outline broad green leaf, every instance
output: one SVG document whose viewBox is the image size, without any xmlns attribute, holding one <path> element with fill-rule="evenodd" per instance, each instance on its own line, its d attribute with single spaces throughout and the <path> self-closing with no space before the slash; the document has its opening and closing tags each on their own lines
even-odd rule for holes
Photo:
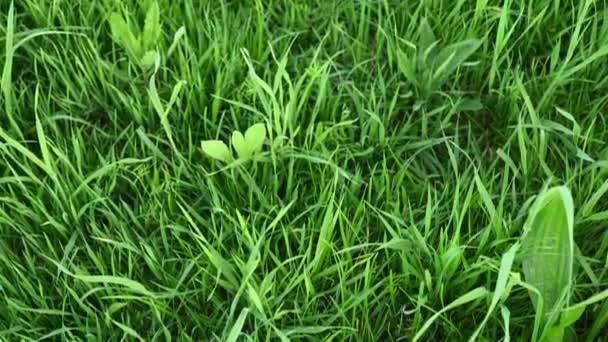
<svg viewBox="0 0 608 342">
<path fill-rule="evenodd" d="M 415 59 L 408 56 L 404 51 L 398 50 L 397 55 L 397 59 L 398 67 L 401 72 L 405 77 L 407 81 L 409 81 L 416 88 L 420 88 L 420 83 L 418 79 L 416 70 Z"/>
<path fill-rule="evenodd" d="M 160 28 L 159 7 L 157 2 L 153 1 L 149 7 L 147 11 L 145 20 L 144 24 L 143 35 L 143 47 L 144 51 L 154 49 L 160 37 Z"/>
<path fill-rule="evenodd" d="M 250 148 L 244 138 L 244 137 L 240 131 L 234 131 L 232 135 L 232 146 L 236 152 L 239 159 L 240 158 L 246 158 L 251 156 Z"/>
<path fill-rule="evenodd" d="M 112 33 L 114 39 L 126 49 L 131 58 L 137 58 L 141 53 L 141 49 L 139 39 L 134 35 L 125 19 L 118 13 L 112 13 L 109 20 Z"/>
<path fill-rule="evenodd" d="M 476 39 L 471 39 L 469 40 L 461 41 L 448 46 L 441 50 L 434 60 L 432 82 L 431 89 L 436 90 L 440 88 L 466 59 L 476 51 L 481 45 L 481 41 Z"/>
<path fill-rule="evenodd" d="M 543 298 L 543 314 L 552 311 L 561 300 L 567 297 L 571 287 L 574 249 L 573 232 L 574 213 L 572 196 L 569 190 L 564 186 L 552 188 L 539 196 L 530 211 L 528 219 L 525 224 L 525 231 L 522 243 L 522 255 L 523 270 L 526 282 L 535 287 Z M 536 297 L 532 295 L 533 302 L 538 311 Z"/>
<path fill-rule="evenodd" d="M 212 158 L 225 162 L 229 162 L 231 159 L 231 154 L 227 146 L 224 142 L 217 140 L 210 140 L 208 141 L 202 141 L 201 145 L 203 150 L 206 154 Z"/>
<path fill-rule="evenodd" d="M 570 308 L 565 311 L 564 311 L 560 317 L 560 325 L 564 327 L 568 327 L 572 325 L 581 317 L 587 307 L 584 305 L 582 306 L 577 306 Z"/>
<path fill-rule="evenodd" d="M 150 69 L 155 64 L 156 56 L 157 54 L 155 50 L 148 50 L 142 57 L 140 62 L 141 66 L 145 69 Z"/>
<path fill-rule="evenodd" d="M 564 340 L 565 328 L 560 325 L 561 326 L 553 326 L 549 328 L 542 339 L 542 341 L 547 342 L 561 342 Z"/>
<path fill-rule="evenodd" d="M 261 151 L 264 141 L 266 137 L 266 129 L 265 124 L 261 123 L 253 125 L 246 130 L 244 138 L 247 145 L 251 153 L 257 153 Z"/>
<path fill-rule="evenodd" d="M 426 18 L 423 18 L 419 28 L 418 46 L 421 52 L 425 52 L 431 45 L 437 41 L 437 40 L 431 26 Z"/>
</svg>

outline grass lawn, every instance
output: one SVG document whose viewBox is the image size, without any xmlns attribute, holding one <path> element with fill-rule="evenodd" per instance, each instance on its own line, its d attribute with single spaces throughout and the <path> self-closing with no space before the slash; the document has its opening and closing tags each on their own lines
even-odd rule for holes
<svg viewBox="0 0 608 342">
<path fill-rule="evenodd" d="M 468 341 L 605 341 L 608 335 L 608 4 L 607 0 L 429 0 L 423 1 L 365 0 L 127 0 L 0 0 L 0 340 L 139 341 L 291 341 Z"/>
</svg>

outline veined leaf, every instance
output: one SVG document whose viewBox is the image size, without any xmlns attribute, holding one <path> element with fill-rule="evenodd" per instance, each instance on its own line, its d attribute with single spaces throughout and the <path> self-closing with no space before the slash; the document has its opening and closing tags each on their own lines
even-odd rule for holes
<svg viewBox="0 0 608 342">
<path fill-rule="evenodd" d="M 436 37 L 427 19 L 423 18 L 419 28 L 418 46 L 420 49 L 420 51 L 424 53 L 427 49 L 431 47 L 431 45 L 437 41 Z"/>
<path fill-rule="evenodd" d="M 113 37 L 119 44 L 123 46 L 131 58 L 136 58 L 141 55 L 141 48 L 139 39 L 135 35 L 132 31 L 130 27 L 123 17 L 118 13 L 112 13 L 109 20 L 110 25 Z"/>
<path fill-rule="evenodd" d="M 432 89 L 436 90 L 442 86 L 464 61 L 474 53 L 481 45 L 481 41 L 476 39 L 471 39 L 452 44 L 442 49 L 435 58 L 433 68 L 432 85 Z"/>
<path fill-rule="evenodd" d="M 234 131 L 232 135 L 232 146 L 236 152 L 238 158 L 246 158 L 250 156 L 251 155 L 250 148 L 247 143 L 243 135 L 240 131 Z"/>
<path fill-rule="evenodd" d="M 543 315 L 555 309 L 559 309 L 558 304 L 567 304 L 568 294 L 571 288 L 574 250 L 573 233 L 574 210 L 572 197 L 570 191 L 564 186 L 553 188 L 540 195 L 532 207 L 527 221 L 525 225 L 525 231 L 522 243 L 523 262 L 523 270 L 526 282 L 535 287 L 543 298 Z M 536 297 L 532 295 L 533 302 L 538 311 Z"/>
<path fill-rule="evenodd" d="M 261 151 L 264 141 L 266 137 L 266 128 L 264 123 L 259 123 L 253 125 L 246 130 L 244 138 L 247 145 L 251 153 L 256 153 Z"/>
<path fill-rule="evenodd" d="M 143 50 L 145 51 L 149 50 L 154 49 L 160 37 L 161 32 L 160 27 L 159 7 L 157 2 L 153 1 L 149 7 L 146 14 L 142 36 Z"/>
<path fill-rule="evenodd" d="M 398 67 L 402 74 L 405 76 L 406 80 L 410 82 L 416 89 L 421 87 L 420 83 L 418 79 L 416 68 L 416 58 L 410 58 L 407 53 L 400 50 L 397 50 L 397 59 Z"/>
<path fill-rule="evenodd" d="M 207 141 L 204 141 L 201 143 L 203 151 L 212 158 L 225 162 L 229 162 L 232 157 L 230 152 L 227 146 L 224 142 L 217 140 L 211 140 Z"/>
</svg>

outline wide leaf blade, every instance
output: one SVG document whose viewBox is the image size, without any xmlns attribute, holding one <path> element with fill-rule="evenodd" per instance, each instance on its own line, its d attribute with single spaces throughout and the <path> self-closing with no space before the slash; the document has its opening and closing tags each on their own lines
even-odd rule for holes
<svg viewBox="0 0 608 342">
<path fill-rule="evenodd" d="M 136 58 L 140 56 L 141 50 L 140 43 L 131 30 L 130 26 L 122 16 L 118 13 L 112 13 L 109 19 L 110 26 L 112 34 L 115 40 L 125 48 L 132 58 Z"/>
<path fill-rule="evenodd" d="M 266 128 L 264 123 L 259 123 L 253 125 L 246 130 L 245 135 L 245 140 L 249 149 L 252 153 L 256 153 L 261 151 L 264 141 L 266 138 Z"/>
<path fill-rule="evenodd" d="M 160 37 L 160 12 L 158 3 L 154 0 L 149 7 L 147 11 L 144 25 L 143 34 L 143 47 L 144 51 L 154 49 Z"/>
<path fill-rule="evenodd" d="M 232 135 L 232 146 L 236 152 L 239 159 L 240 158 L 246 158 L 250 156 L 251 154 L 250 149 L 244 138 L 243 134 L 239 131 L 234 131 Z"/>
<path fill-rule="evenodd" d="M 481 41 L 477 39 L 471 39 L 452 44 L 442 49 L 441 51 L 434 60 L 432 82 L 432 89 L 439 89 L 465 61 L 468 58 L 481 46 Z"/>
<path fill-rule="evenodd" d="M 228 162 L 231 158 L 231 154 L 227 146 L 224 142 L 217 140 L 211 140 L 207 141 L 203 141 L 201 144 L 203 151 L 210 157 L 224 162 Z"/>
<path fill-rule="evenodd" d="M 566 187 L 555 187 L 540 195 L 533 206 L 526 223 L 526 231 L 522 242 L 523 260 L 523 270 L 526 282 L 535 287 L 543 298 L 543 313 L 547 313 L 555 309 L 557 304 L 567 304 L 567 301 L 562 301 L 569 292 L 571 287 L 574 249 L 573 232 L 574 213 L 572 196 Z M 536 305 L 536 297 L 532 296 L 535 307 Z"/>
</svg>

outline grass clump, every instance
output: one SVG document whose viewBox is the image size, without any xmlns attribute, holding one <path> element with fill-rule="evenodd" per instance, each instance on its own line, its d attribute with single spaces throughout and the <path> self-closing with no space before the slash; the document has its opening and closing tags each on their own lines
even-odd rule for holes
<svg viewBox="0 0 608 342">
<path fill-rule="evenodd" d="M 312 1 L 86 1 L 79 3 L 26 0 L 0 3 L 0 71 L 0 340 L 346 340 L 533 340 L 537 341 L 602 340 L 608 323 L 607 295 L 608 211 L 608 8 L 602 0 L 560 1 Z"/>
</svg>

